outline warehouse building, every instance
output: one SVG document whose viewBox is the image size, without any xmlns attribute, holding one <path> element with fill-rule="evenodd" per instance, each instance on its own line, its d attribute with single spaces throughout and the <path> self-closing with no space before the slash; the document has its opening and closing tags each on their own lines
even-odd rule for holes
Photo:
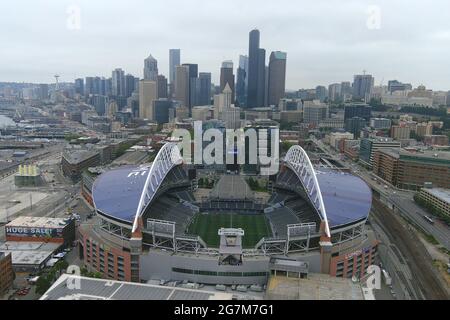
<svg viewBox="0 0 450 320">
<path fill-rule="evenodd" d="M 19 217 L 7 224 L 5 227 L 6 240 L 9 241 L 34 242 L 57 243 L 66 245 L 70 245 L 75 239 L 75 220 L 71 219 L 40 217 L 27 217 Z"/>
<path fill-rule="evenodd" d="M 31 242 L 22 242 L 8 241 L 0 245 L 0 254 L 9 255 L 11 260 L 12 269 L 16 272 L 35 272 L 41 270 L 45 267 L 47 262 L 51 259 L 53 254 L 62 246 L 57 243 Z"/>
</svg>

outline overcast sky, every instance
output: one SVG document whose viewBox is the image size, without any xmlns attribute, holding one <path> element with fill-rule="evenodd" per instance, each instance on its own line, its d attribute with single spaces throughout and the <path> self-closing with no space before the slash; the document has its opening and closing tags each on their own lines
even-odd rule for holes
<svg viewBox="0 0 450 320">
<path fill-rule="evenodd" d="M 121 0 L 0 0 L 0 81 L 52 82 L 54 73 L 60 74 L 60 81 L 73 81 L 76 77 L 95 76 L 111 76 L 112 69 L 119 67 L 136 76 L 142 77 L 143 59 L 151 53 L 158 61 L 159 72 L 168 76 L 168 48 L 181 48 L 181 63 L 198 63 L 200 72 L 212 72 L 213 82 L 218 82 L 221 61 L 231 59 L 237 66 L 239 54 L 248 54 L 248 32 L 257 27 L 261 33 L 261 46 L 266 49 L 267 58 L 272 50 L 287 51 L 287 89 L 308 88 L 352 79 L 353 75 L 365 70 L 375 76 L 376 85 L 394 78 L 415 85 L 423 84 L 436 90 L 450 90 L 450 0 L 395 0 L 379 1 L 352 0 L 276 1 L 246 0 Z M 79 26 L 76 12 L 79 8 Z"/>
</svg>

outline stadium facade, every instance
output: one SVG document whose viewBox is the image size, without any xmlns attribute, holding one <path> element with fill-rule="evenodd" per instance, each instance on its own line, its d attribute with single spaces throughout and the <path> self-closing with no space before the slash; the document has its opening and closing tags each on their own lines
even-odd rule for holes
<svg viewBox="0 0 450 320">
<path fill-rule="evenodd" d="M 372 194 L 370 188 L 359 178 L 350 174 L 322 168 L 314 168 L 305 151 L 300 146 L 294 146 L 289 150 L 281 164 L 279 173 L 271 178 L 271 194 L 267 201 L 246 195 L 231 196 L 226 192 L 200 197 L 194 195 L 196 184 L 195 174 L 185 164 L 175 143 L 167 143 L 162 147 L 154 161 L 149 165 L 120 167 L 101 174 L 87 190 L 97 213 L 96 217 L 91 223 L 80 225 L 80 256 L 88 268 L 102 273 L 105 277 L 118 280 L 145 282 L 151 280 L 186 281 L 209 284 L 266 284 L 270 274 L 304 277 L 309 273 L 323 273 L 338 277 L 362 277 L 367 267 L 375 262 L 378 242 L 364 227 L 370 211 Z M 236 221 L 251 221 L 246 225 L 229 224 L 230 219 Z M 206 219 L 214 224 L 200 225 Z M 204 230 L 197 234 L 191 230 Z M 262 233 L 254 233 L 261 228 Z"/>
</svg>

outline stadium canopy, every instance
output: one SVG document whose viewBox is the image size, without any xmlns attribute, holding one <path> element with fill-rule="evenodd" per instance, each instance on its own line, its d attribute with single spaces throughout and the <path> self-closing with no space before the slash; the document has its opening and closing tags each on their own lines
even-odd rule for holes
<svg viewBox="0 0 450 320">
<path fill-rule="evenodd" d="M 286 165 L 295 172 L 310 201 L 318 212 L 321 218 L 325 223 L 325 231 L 328 236 L 330 235 L 330 229 L 368 218 L 370 212 L 372 195 L 369 187 L 362 179 L 351 174 L 328 169 L 315 170 L 306 152 L 299 146 L 292 146 L 288 151 L 284 160 Z"/>
<path fill-rule="evenodd" d="M 142 215 L 148 205 L 152 200 L 158 189 L 171 169 L 178 165 L 182 164 L 183 159 L 177 146 L 175 143 L 166 143 L 160 150 L 154 160 L 150 165 L 140 166 L 127 166 L 111 170 L 99 176 L 95 181 L 92 190 L 93 199 L 96 210 L 108 217 L 128 224 L 133 222 L 133 232 L 136 231 L 138 218 Z"/>
<path fill-rule="evenodd" d="M 183 160 L 176 143 L 167 143 L 161 149 L 153 162 L 149 165 L 120 167 L 104 173 L 95 180 L 92 190 L 93 199 L 96 210 L 107 217 L 129 224 L 133 224 L 133 232 L 137 226 L 137 221 L 153 198 L 168 173 L 176 166 L 182 164 Z M 300 146 L 293 146 L 288 152 L 284 160 L 286 165 L 295 172 L 313 205 L 326 225 L 326 234 L 330 236 L 330 228 L 334 228 L 361 220 L 366 219 L 370 211 L 371 203 L 371 190 L 363 180 L 351 174 L 339 172 L 327 169 L 314 169 L 305 151 Z"/>
</svg>

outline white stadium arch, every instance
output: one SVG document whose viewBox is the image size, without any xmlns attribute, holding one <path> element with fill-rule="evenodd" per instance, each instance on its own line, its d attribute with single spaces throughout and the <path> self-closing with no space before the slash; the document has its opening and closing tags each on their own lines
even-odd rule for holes
<svg viewBox="0 0 450 320">
<path fill-rule="evenodd" d="M 160 150 L 150 167 L 140 198 L 137 208 L 133 224 L 132 233 L 137 230 L 139 218 L 143 213 L 148 204 L 152 201 L 155 194 L 166 176 L 172 168 L 183 163 L 183 159 L 180 153 L 180 151 L 176 143 L 166 143 Z"/>
<path fill-rule="evenodd" d="M 325 223 L 325 233 L 329 238 L 331 235 L 325 206 L 324 204 L 322 195 L 315 171 L 309 158 L 305 150 L 296 144 L 289 149 L 284 159 L 286 165 L 295 172 L 303 186 L 310 200 L 318 211 L 322 219 Z"/>
</svg>

